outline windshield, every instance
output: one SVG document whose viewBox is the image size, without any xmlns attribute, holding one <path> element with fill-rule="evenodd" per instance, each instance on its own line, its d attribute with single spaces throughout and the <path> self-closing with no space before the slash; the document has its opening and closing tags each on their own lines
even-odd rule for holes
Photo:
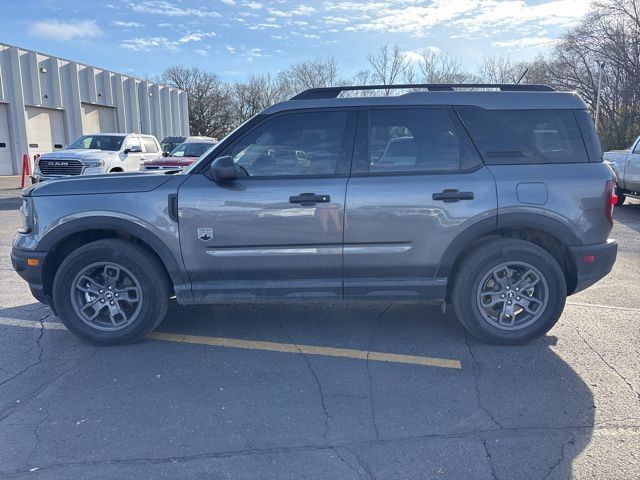
<svg viewBox="0 0 640 480">
<path fill-rule="evenodd" d="M 199 157 L 213 145 L 212 143 L 209 142 L 205 143 L 183 143 L 179 145 L 170 153 L 169 157 Z"/>
<path fill-rule="evenodd" d="M 96 149 L 106 151 L 119 151 L 125 136 L 95 135 L 87 135 L 79 138 L 69 145 L 68 149 Z"/>
</svg>

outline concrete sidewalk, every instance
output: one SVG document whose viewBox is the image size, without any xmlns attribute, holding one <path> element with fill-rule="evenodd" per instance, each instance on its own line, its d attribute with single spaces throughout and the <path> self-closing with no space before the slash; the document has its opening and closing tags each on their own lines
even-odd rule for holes
<svg viewBox="0 0 640 480">
<path fill-rule="evenodd" d="M 15 176 L 0 176 L 0 194 L 19 194 L 20 192 L 21 177 L 19 174 Z M 25 181 L 25 187 L 30 186 L 32 181 L 27 177 Z"/>
</svg>

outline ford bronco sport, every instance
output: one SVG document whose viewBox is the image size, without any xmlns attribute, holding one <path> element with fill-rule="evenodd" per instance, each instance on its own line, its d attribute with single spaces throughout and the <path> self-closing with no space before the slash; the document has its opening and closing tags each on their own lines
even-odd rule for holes
<svg viewBox="0 0 640 480">
<path fill-rule="evenodd" d="M 368 299 L 449 302 L 467 330 L 484 341 L 505 344 L 525 343 L 546 333 L 563 312 L 566 297 L 591 285 L 611 271 L 618 245 L 611 239 L 614 174 L 603 161 L 598 138 L 584 102 L 574 93 L 559 92 L 542 85 L 402 85 L 410 92 L 395 96 L 353 96 L 355 91 L 382 87 L 362 86 L 313 89 L 269 108 L 238 128 L 189 168 L 177 175 L 126 174 L 68 178 L 35 185 L 23 193 L 24 224 L 15 238 L 12 253 L 13 266 L 28 283 L 35 298 L 48 304 L 74 334 L 96 344 L 116 344 L 138 341 L 162 321 L 172 296 L 180 304 L 305 300 Z"/>
</svg>

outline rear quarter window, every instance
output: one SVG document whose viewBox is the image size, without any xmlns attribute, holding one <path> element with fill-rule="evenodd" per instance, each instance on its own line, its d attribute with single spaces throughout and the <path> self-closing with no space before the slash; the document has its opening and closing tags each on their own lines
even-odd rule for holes
<svg viewBox="0 0 640 480">
<path fill-rule="evenodd" d="M 478 107 L 460 106 L 455 109 L 481 153 L 486 164 L 525 164 L 548 163 L 580 163 L 589 161 L 583 138 L 573 111 L 569 110 L 486 110 Z"/>
</svg>

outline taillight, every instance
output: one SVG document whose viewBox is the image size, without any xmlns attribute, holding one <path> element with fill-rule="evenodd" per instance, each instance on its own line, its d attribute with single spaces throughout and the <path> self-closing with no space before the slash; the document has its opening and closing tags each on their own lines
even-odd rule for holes
<svg viewBox="0 0 640 480">
<path fill-rule="evenodd" d="M 607 180 L 605 187 L 605 203 L 604 207 L 605 211 L 605 216 L 610 224 L 613 225 L 613 216 L 612 218 L 614 204 L 617 203 L 617 195 L 614 194 L 615 188 L 615 180 Z"/>
</svg>

